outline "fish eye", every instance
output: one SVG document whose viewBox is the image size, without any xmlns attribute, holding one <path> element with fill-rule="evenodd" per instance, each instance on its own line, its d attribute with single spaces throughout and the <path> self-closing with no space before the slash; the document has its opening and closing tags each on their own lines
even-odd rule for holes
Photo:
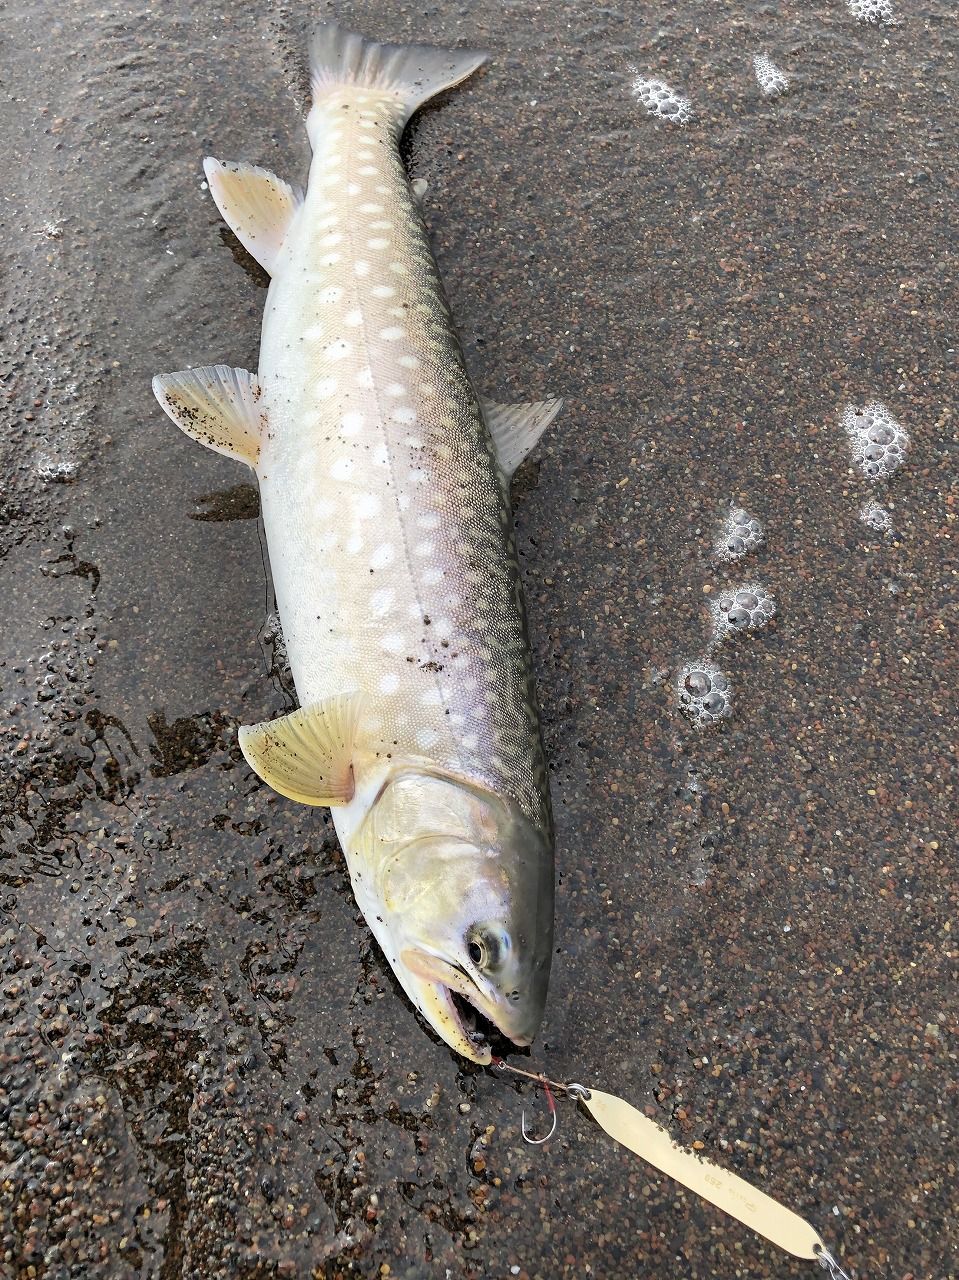
<svg viewBox="0 0 959 1280">
<path fill-rule="evenodd" d="M 472 931 L 468 936 L 467 949 L 470 960 L 476 968 L 483 970 L 497 967 L 502 961 L 510 946 L 508 935 L 497 930 L 485 928 Z"/>
</svg>

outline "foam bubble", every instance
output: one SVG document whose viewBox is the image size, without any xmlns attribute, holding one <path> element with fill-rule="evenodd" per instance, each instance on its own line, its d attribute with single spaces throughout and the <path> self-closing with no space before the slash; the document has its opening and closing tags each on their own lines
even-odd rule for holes
<svg viewBox="0 0 959 1280">
<path fill-rule="evenodd" d="M 775 601 L 765 588 L 757 584 L 750 584 L 733 590 L 723 591 L 711 606 L 714 642 L 719 643 L 730 634 L 757 630 L 767 625 L 776 612 Z"/>
<path fill-rule="evenodd" d="M 854 18 L 859 21 L 879 25 L 894 26 L 899 24 L 900 20 L 896 14 L 891 0 L 847 0 L 847 8 Z"/>
<path fill-rule="evenodd" d="M 776 97 L 788 92 L 788 80 L 784 73 L 778 68 L 766 54 L 759 54 L 754 56 L 753 61 L 754 72 L 760 89 L 764 96 Z"/>
<path fill-rule="evenodd" d="M 38 456 L 36 469 L 39 477 L 46 482 L 50 482 L 66 484 L 72 483 L 76 478 L 78 470 L 78 463 L 74 460 L 63 456 L 58 457 L 50 453 L 43 453 Z"/>
<path fill-rule="evenodd" d="M 680 708 L 697 725 L 704 726 L 718 721 L 729 713 L 732 700 L 732 691 L 728 677 L 709 659 L 698 659 L 681 668 L 677 681 L 676 692 Z"/>
<path fill-rule="evenodd" d="M 637 75 L 633 81 L 632 93 L 641 101 L 648 113 L 673 123 L 684 124 L 688 122 L 692 114 L 690 101 L 661 80 L 647 78 Z"/>
<path fill-rule="evenodd" d="M 865 406 L 847 406 L 842 416 L 841 422 L 850 444 L 853 460 L 867 477 L 873 479 L 892 475 L 901 464 L 909 444 L 909 435 L 882 403 L 874 402 Z"/>
<path fill-rule="evenodd" d="M 761 523 L 744 509 L 733 507 L 726 517 L 717 535 L 714 545 L 714 554 L 719 560 L 732 561 L 738 559 L 756 549 L 763 541 L 764 532 Z"/>
<path fill-rule="evenodd" d="M 869 527 L 879 532 L 888 533 L 892 531 L 893 527 L 892 517 L 889 511 L 873 499 L 871 499 L 864 503 L 860 510 L 859 515 L 860 520 Z"/>
</svg>

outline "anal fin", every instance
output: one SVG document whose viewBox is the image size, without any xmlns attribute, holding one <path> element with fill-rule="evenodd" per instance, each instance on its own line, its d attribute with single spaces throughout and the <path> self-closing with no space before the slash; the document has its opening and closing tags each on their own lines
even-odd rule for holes
<svg viewBox="0 0 959 1280">
<path fill-rule="evenodd" d="M 481 397 L 480 402 L 487 427 L 493 440 L 500 467 L 508 482 L 521 463 L 530 453 L 546 429 L 561 410 L 564 402 L 561 398 L 529 403 L 501 404 Z"/>
<path fill-rule="evenodd" d="M 214 200 L 221 214 L 239 240 L 263 268 L 272 275 L 290 223 L 303 198 L 301 193 L 266 169 L 242 163 L 225 163 L 209 157 L 204 160 L 204 171 Z"/>
<path fill-rule="evenodd" d="M 249 372 L 224 365 L 214 365 L 174 373 L 157 375 L 153 380 L 154 393 L 166 413 L 185 433 L 214 451 L 239 460 L 256 469 L 261 438 L 266 426 L 266 412 L 259 405 L 261 393 L 258 382 Z"/>
<path fill-rule="evenodd" d="M 247 762 L 261 778 L 282 795 L 307 805 L 336 806 L 348 803 L 354 792 L 353 761 L 354 738 L 363 702 L 362 693 L 351 693 L 306 706 L 276 720 L 239 728 L 239 742 Z"/>
</svg>

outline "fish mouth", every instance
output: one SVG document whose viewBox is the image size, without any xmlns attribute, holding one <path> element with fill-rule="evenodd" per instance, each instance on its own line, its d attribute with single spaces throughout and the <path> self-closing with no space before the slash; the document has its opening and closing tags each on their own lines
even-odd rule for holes
<svg viewBox="0 0 959 1280">
<path fill-rule="evenodd" d="M 514 1036 L 497 1022 L 483 1002 L 473 997 L 473 985 L 467 975 L 445 962 L 421 952 L 415 953 L 406 952 L 403 957 L 418 981 L 419 1007 L 429 1023 L 457 1052 L 478 1063 L 489 1064 L 493 1056 L 513 1051 L 518 1047 L 527 1047 L 531 1042 L 528 1037 Z"/>
<path fill-rule="evenodd" d="M 458 990 L 447 987 L 447 992 L 453 1010 L 458 1019 L 459 1029 L 479 1051 L 495 1056 L 500 1056 L 516 1047 L 527 1047 L 531 1042 L 528 1038 L 512 1036 L 502 1028 L 485 1012 L 467 996 Z"/>
</svg>

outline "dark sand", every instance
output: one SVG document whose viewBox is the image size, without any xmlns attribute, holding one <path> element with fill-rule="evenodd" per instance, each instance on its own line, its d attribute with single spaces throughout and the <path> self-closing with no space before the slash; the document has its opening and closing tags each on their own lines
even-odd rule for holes
<svg viewBox="0 0 959 1280">
<path fill-rule="evenodd" d="M 373 35 L 488 46 L 489 69 L 416 122 L 405 144 L 413 172 L 429 179 L 428 220 L 477 384 L 500 399 L 566 395 L 567 408 L 519 479 L 517 515 L 559 830 L 557 944 L 547 1022 L 529 1064 L 626 1094 L 687 1141 L 805 1214 L 858 1277 L 943 1280 L 957 1275 L 957 958 L 959 951 L 956 770 L 957 598 L 955 10 L 947 0 L 902 1 L 899 27 L 858 25 L 842 3 L 455 4 L 427 6 L 339 5 L 340 19 Z M 270 606 L 255 496 L 241 470 L 176 433 L 149 394 L 152 373 L 218 361 L 255 368 L 264 283 L 201 189 L 203 155 L 252 160 L 302 181 L 309 156 L 299 113 L 308 4 L 12 2 L 0 58 L 4 166 L 3 275 L 0 721 L 0 1274 L 23 1279 L 323 1276 L 781 1278 L 814 1274 L 620 1152 L 568 1103 L 547 1147 L 521 1142 L 520 1109 L 546 1116 L 534 1092 L 457 1060 L 417 1021 L 360 919 L 327 818 L 268 795 L 239 757 L 234 728 L 292 706 L 264 627 Z M 731 718 L 701 733 L 676 712 L 670 681 L 707 640 L 709 595 L 755 579 L 776 595 L 775 624 L 717 655 L 736 691 Z M 877 486 L 855 471 L 838 421 L 844 406 L 881 399 L 913 437 L 904 467 Z M 631 96 L 629 65 L 685 90 L 695 111 L 686 129 L 650 119 Z M 764 521 L 765 545 L 735 566 L 711 561 L 713 532 L 732 501 Z M 764 50 L 792 79 L 787 98 L 763 100 L 750 61 Z M 871 494 L 891 511 L 894 533 L 882 535 L 858 519 Z"/>
</svg>

